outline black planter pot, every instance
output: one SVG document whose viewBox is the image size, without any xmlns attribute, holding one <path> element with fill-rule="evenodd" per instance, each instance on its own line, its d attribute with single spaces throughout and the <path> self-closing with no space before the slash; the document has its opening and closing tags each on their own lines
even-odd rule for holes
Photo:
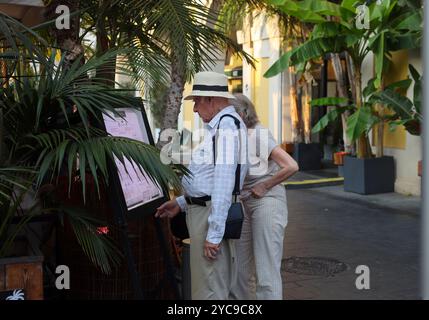
<svg viewBox="0 0 429 320">
<path fill-rule="evenodd" d="M 353 157 L 345 157 L 344 168 L 344 190 L 350 192 L 361 194 L 372 194 L 394 192 L 395 173 L 394 160 L 392 156 L 385 156 L 380 158 L 360 159 Z"/>
<path fill-rule="evenodd" d="M 293 158 L 297 161 L 300 171 L 312 170 L 316 170 L 321 169 L 322 165 L 321 164 L 321 159 L 323 154 L 319 143 L 312 143 L 308 144 L 302 143 L 296 143 L 294 146 Z"/>
</svg>

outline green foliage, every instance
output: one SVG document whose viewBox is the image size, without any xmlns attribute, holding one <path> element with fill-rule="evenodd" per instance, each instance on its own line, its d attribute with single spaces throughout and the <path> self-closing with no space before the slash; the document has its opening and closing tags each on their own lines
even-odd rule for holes
<svg viewBox="0 0 429 320">
<path fill-rule="evenodd" d="M 413 135 L 421 135 L 421 125 L 423 118 L 421 110 L 422 93 L 421 89 L 423 78 L 413 66 L 409 65 L 410 73 L 413 79 L 406 79 L 392 84 L 388 86 L 382 91 L 374 93 L 370 98 L 374 103 L 381 103 L 388 107 L 396 113 L 391 122 L 391 131 L 399 125 L 403 125 L 408 132 Z M 402 94 L 400 90 L 408 89 L 408 88 L 413 81 L 414 83 L 413 96 L 413 100 Z"/>
<path fill-rule="evenodd" d="M 371 107 L 369 105 L 365 105 L 360 108 L 357 108 L 353 114 L 347 119 L 347 134 L 353 142 L 355 141 L 364 134 L 367 134 L 368 132 L 380 119 L 373 115 Z"/>
<path fill-rule="evenodd" d="M 77 240 L 85 254 L 89 257 L 90 261 L 95 265 L 100 267 L 101 271 L 107 274 L 111 273 L 113 267 L 119 266 L 122 258 L 122 254 L 115 245 L 113 241 L 108 234 L 103 234 L 98 231 L 97 226 L 106 226 L 105 222 L 90 216 L 84 210 L 75 207 L 63 206 L 58 208 L 60 213 L 60 222 L 64 225 L 65 214 L 75 234 Z"/>
<path fill-rule="evenodd" d="M 329 123 L 333 122 L 343 113 L 348 110 L 350 109 L 346 107 L 338 107 L 334 109 L 327 112 L 318 122 L 312 129 L 312 133 L 316 133 L 319 132 L 328 126 Z"/>
<path fill-rule="evenodd" d="M 328 97 L 324 98 L 312 99 L 311 104 L 311 106 L 326 106 L 341 105 L 349 103 L 349 99 L 348 98 L 338 97 Z"/>
<path fill-rule="evenodd" d="M 383 78 L 390 65 L 390 53 L 399 50 L 417 48 L 421 45 L 423 16 L 421 3 L 417 1 L 408 1 L 389 0 L 383 1 L 379 4 L 374 2 L 369 5 L 369 24 L 367 28 L 358 26 L 356 22 L 356 9 L 358 5 L 363 5 L 367 1 L 345 0 L 338 4 L 332 2 L 307 0 L 300 1 L 288 0 L 272 0 L 268 2 L 276 6 L 286 14 L 296 17 L 303 22 L 310 22 L 315 25 L 308 40 L 284 54 L 266 73 L 264 77 L 271 77 L 276 75 L 291 66 L 300 66 L 316 59 L 324 58 L 326 54 L 346 52 L 352 59 L 356 84 L 356 88 L 361 88 L 361 65 L 369 53 L 373 53 L 375 61 L 375 78 L 371 80 L 362 92 L 358 91 L 353 106 L 354 113 L 347 120 L 347 134 L 352 140 L 356 140 L 363 135 L 366 135 L 373 125 L 381 121 L 388 121 L 392 120 L 385 116 L 381 116 L 372 108 L 377 102 L 374 97 L 378 97 L 378 103 L 382 100 L 392 108 L 403 113 L 412 105 L 392 89 L 387 87 L 383 94 L 375 96 L 375 92 L 381 91 Z M 340 113 L 338 108 L 323 117 L 312 131 L 318 131 L 324 128 L 329 121 L 335 121 Z M 420 105 L 419 93 L 415 93 L 415 104 L 410 120 L 414 127 L 418 117 L 418 112 Z M 409 84 L 409 80 L 396 85 L 404 88 Z M 417 73 L 410 71 L 417 77 Z M 362 95 L 367 101 L 361 99 Z M 417 84 L 417 92 L 420 84 Z"/>
<path fill-rule="evenodd" d="M 422 11 L 421 7 L 417 12 L 406 5 L 402 5 L 397 1 L 383 1 L 381 5 L 372 4 L 370 8 L 370 29 L 358 29 L 355 24 L 355 6 L 364 3 L 366 1 L 343 1 L 340 5 L 325 1 L 315 1 L 311 0 L 299 1 L 273 1 L 283 12 L 298 18 L 304 22 L 310 22 L 315 24 L 309 40 L 284 55 L 282 63 L 274 66 L 267 71 L 264 77 L 271 77 L 277 74 L 289 66 L 307 62 L 311 59 L 322 57 L 326 54 L 347 51 L 353 59 L 356 67 L 360 68 L 361 63 L 369 52 L 373 52 L 375 56 L 376 72 L 375 87 L 380 87 L 381 76 L 385 70 L 389 60 L 387 55 L 389 51 L 413 48 L 420 46 L 422 35 Z M 335 16 L 338 20 L 332 20 L 330 16 Z M 317 15 L 317 19 L 313 18 Z"/>
<path fill-rule="evenodd" d="M 136 107 L 134 98 L 127 94 L 127 90 L 113 88 L 115 84 L 94 76 L 96 72 L 105 68 L 109 69 L 117 56 L 131 52 L 131 50 L 111 50 L 98 57 L 93 57 L 82 65 L 79 58 L 71 66 L 63 59 L 58 62 L 55 58 L 56 52 L 37 34 L 14 20 L 0 14 L 0 39 L 6 42 L 6 50 L 0 53 L 0 62 L 5 63 L 8 71 L 6 77 L 2 76 L 1 83 L 6 85 L 0 87 L 0 202 L 2 218 L 0 225 L 0 239 L 5 246 L 2 252 L 4 254 L 16 235 L 33 215 L 54 210 L 61 214 L 66 214 L 83 249 L 93 263 L 100 267 L 103 272 L 109 272 L 112 266 L 117 264 L 119 258 L 110 240 L 97 234 L 95 230 L 101 224 L 88 215 L 58 206 L 48 209 L 44 207 L 27 211 L 17 226 L 13 227 L 12 219 L 21 203 L 23 194 L 32 190 L 36 195 L 41 186 L 48 184 L 56 185 L 57 179 L 62 176 L 67 178 L 70 186 L 74 179 L 81 180 L 85 199 L 86 176 L 92 176 L 98 192 L 101 183 L 109 184 L 108 163 L 114 156 L 122 162 L 126 159 L 135 163 L 134 170 L 144 170 L 151 179 L 156 179 L 165 190 L 171 187 L 181 189 L 180 181 L 176 173 L 188 174 L 187 169 L 180 165 L 168 166 L 161 163 L 159 157 L 159 151 L 154 147 L 135 140 L 107 135 L 104 131 L 97 129 L 103 121 L 103 116 L 119 115 L 115 107 Z M 134 76 L 125 66 L 120 63 L 116 65 L 119 74 Z"/>
</svg>

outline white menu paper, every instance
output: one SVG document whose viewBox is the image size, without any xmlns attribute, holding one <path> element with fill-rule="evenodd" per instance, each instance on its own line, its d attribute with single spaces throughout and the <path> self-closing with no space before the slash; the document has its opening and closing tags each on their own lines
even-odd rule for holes
<svg viewBox="0 0 429 320">
<path fill-rule="evenodd" d="M 115 162 L 117 166 L 121 185 L 128 210 L 134 209 L 149 202 L 162 197 L 163 193 L 159 185 L 153 182 L 146 173 L 142 174 L 143 169 L 139 170 L 138 165 L 129 161 L 124 158 L 125 168 L 120 160 L 115 157 Z M 145 143 L 149 143 L 147 129 L 144 124 L 141 112 L 138 110 L 130 108 L 121 108 L 116 109 L 121 116 L 115 115 L 111 112 L 108 112 L 112 119 L 106 115 L 103 116 L 107 132 L 113 136 L 124 137 L 130 138 L 141 141 Z"/>
</svg>

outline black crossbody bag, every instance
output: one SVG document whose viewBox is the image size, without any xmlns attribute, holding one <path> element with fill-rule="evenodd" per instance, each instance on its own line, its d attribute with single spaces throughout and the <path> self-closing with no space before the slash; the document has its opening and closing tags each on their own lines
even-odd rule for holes
<svg viewBox="0 0 429 320">
<path fill-rule="evenodd" d="M 234 189 L 232 195 L 234 195 L 234 201 L 231 205 L 229 209 L 227 218 L 225 226 L 224 239 L 239 239 L 241 235 L 242 228 L 244 217 L 244 211 L 241 202 L 237 202 L 237 197 L 240 193 L 240 183 L 241 165 L 238 160 L 238 162 L 235 174 L 235 184 Z M 229 117 L 233 118 L 236 125 L 239 131 L 239 139 L 240 140 L 240 121 L 232 115 L 226 114 L 221 117 L 219 121 L 218 128 L 219 130 L 220 123 L 223 117 Z M 216 144 L 216 139 L 217 131 L 212 139 L 213 149 L 214 165 L 216 165 L 216 152 L 215 148 Z M 239 149 L 241 151 L 241 144 Z M 241 141 L 239 141 L 240 145 Z"/>
</svg>

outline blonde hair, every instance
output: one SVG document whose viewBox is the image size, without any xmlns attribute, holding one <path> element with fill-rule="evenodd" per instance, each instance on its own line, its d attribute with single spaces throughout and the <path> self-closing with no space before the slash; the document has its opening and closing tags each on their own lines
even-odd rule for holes
<svg viewBox="0 0 429 320">
<path fill-rule="evenodd" d="M 230 102 L 235 108 L 237 113 L 241 116 L 247 128 L 253 128 L 259 121 L 255 108 L 252 102 L 244 95 L 239 93 L 235 93 L 234 95 L 236 99 L 231 99 Z"/>
</svg>

